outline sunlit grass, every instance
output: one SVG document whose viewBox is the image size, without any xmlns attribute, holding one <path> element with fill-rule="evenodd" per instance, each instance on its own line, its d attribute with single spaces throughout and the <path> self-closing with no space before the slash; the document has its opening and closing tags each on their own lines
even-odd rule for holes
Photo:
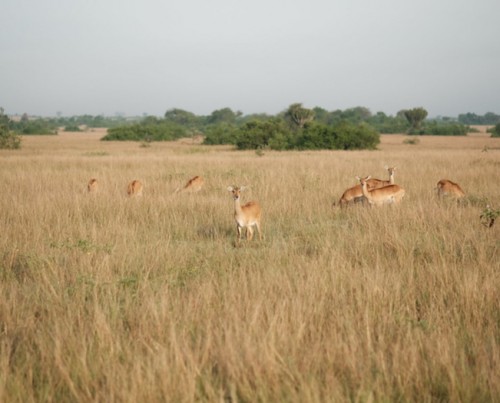
<svg viewBox="0 0 500 403">
<path fill-rule="evenodd" d="M 500 191 L 492 179 L 498 177 L 500 140 L 486 137 L 448 138 L 421 137 L 418 145 L 403 144 L 404 136 L 384 136 L 379 150 L 348 152 L 242 152 L 187 143 L 153 143 L 147 149 L 136 143 L 99 142 L 98 134 L 73 134 L 46 138 L 24 137 L 22 150 L 0 152 L 0 178 L 3 188 L 0 205 L 0 401 L 440 401 L 495 401 L 500 398 L 499 363 L 500 288 L 499 225 L 488 228 L 480 222 L 487 202 L 498 210 Z M 386 178 L 385 164 L 397 166 L 396 182 L 406 189 L 405 200 L 396 208 L 331 208 L 345 189 L 356 184 L 355 175 Z M 228 185 L 249 185 L 242 202 L 256 198 L 263 207 L 263 237 L 235 248 L 236 230 Z M 436 199 L 434 188 L 442 177 L 458 182 L 469 197 L 464 203 Z M 175 190 L 196 174 L 205 177 L 206 186 L 198 194 L 174 194 Z M 144 197 L 127 198 L 126 185 L 135 178 L 144 183 Z M 89 178 L 98 178 L 100 187 L 96 195 L 85 192 Z M 487 143 L 489 152 L 480 152 Z"/>
</svg>

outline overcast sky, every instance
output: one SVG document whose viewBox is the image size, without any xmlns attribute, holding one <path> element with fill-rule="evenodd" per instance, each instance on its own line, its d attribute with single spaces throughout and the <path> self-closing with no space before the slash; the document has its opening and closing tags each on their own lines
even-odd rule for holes
<svg viewBox="0 0 500 403">
<path fill-rule="evenodd" d="M 308 108 L 319 106 L 330 111 L 360 106 L 393 115 L 402 109 L 423 106 L 431 116 L 456 116 L 460 113 L 500 113 L 500 0 L 307 0 L 42 0 L 2 0 L 0 10 L 0 105 L 8 114 L 23 113 L 46 116 L 91 114 L 162 115 L 169 109 L 180 108 L 203 116 L 225 106 L 245 114 L 258 113 L 276 114 L 297 102 Z"/>
</svg>

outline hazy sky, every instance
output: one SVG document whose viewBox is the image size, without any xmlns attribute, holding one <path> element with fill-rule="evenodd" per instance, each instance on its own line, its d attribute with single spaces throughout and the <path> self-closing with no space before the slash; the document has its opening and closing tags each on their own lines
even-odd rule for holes
<svg viewBox="0 0 500 403">
<path fill-rule="evenodd" d="M 494 0 L 371 0 L 251 0 L 2 0 L 0 10 L 0 105 L 8 114 L 23 113 L 46 116 L 91 114 L 162 115 L 170 108 L 181 108 L 199 115 L 207 115 L 217 109 L 227 107 L 245 114 L 258 113 L 275 114 L 298 102 L 309 108 L 320 106 L 330 111 L 358 106 L 392 115 L 401 109 L 423 106 L 431 115 L 456 116 L 460 113 L 500 113 L 500 0 Z"/>
</svg>

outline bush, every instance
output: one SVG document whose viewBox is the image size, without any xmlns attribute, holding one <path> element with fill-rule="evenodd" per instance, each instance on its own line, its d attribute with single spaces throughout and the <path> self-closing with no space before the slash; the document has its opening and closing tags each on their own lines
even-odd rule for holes
<svg viewBox="0 0 500 403">
<path fill-rule="evenodd" d="M 169 141 L 178 139 L 187 136 L 187 129 L 177 124 L 157 119 L 150 119 L 146 118 L 142 123 L 117 127 L 108 129 L 108 133 L 100 140 L 107 141 L 119 140 L 122 141 L 145 141 L 149 142 L 154 141 Z"/>
<path fill-rule="evenodd" d="M 468 131 L 468 126 L 458 123 L 451 122 L 449 123 L 442 123 L 434 121 L 427 123 L 424 127 L 425 134 L 432 135 L 455 136 L 463 136 L 467 135 Z"/>
<path fill-rule="evenodd" d="M 19 149 L 21 145 L 21 140 L 20 136 L 9 130 L 9 126 L 10 120 L 8 116 L 4 114 L 3 108 L 0 108 L 0 149 Z"/>
<path fill-rule="evenodd" d="M 249 149 L 270 148 L 276 150 L 283 150 L 289 148 L 290 142 L 290 132 L 285 123 L 282 119 L 271 119 L 267 121 L 258 121 L 258 120 L 247 122 L 240 128 L 236 144 L 238 149 Z"/>
<path fill-rule="evenodd" d="M 28 135 L 57 135 L 57 127 L 54 123 L 44 119 L 39 118 L 32 120 L 24 119 L 19 122 L 10 122 L 10 126 L 12 130 L 19 134 Z"/>
<path fill-rule="evenodd" d="M 404 140 L 403 143 L 404 144 L 416 145 L 420 142 L 418 138 L 408 138 Z"/>
<path fill-rule="evenodd" d="M 419 129 L 411 129 L 407 134 L 414 135 L 430 135 L 453 136 L 465 136 L 469 131 L 469 127 L 464 125 L 460 123 L 452 122 L 445 122 L 429 121 L 431 122 L 426 122 L 424 126 Z"/>
<path fill-rule="evenodd" d="M 318 150 L 323 149 L 357 150 L 362 149 L 375 149 L 380 141 L 380 134 L 372 127 L 366 123 L 356 124 L 345 121 L 333 126 L 327 126 L 320 124 L 308 124 L 296 139 L 295 148 L 300 149 Z"/>
<path fill-rule="evenodd" d="M 491 137 L 500 137 L 500 123 L 497 123 L 491 130 Z"/>
<path fill-rule="evenodd" d="M 71 132 L 80 132 L 82 131 L 78 125 L 68 125 L 64 127 L 64 131 Z"/>
<path fill-rule="evenodd" d="M 258 149 L 269 148 L 275 150 L 285 150 L 289 149 L 308 150 L 333 149 L 351 150 L 356 149 L 375 149 L 380 140 L 380 135 L 375 129 L 366 124 L 356 124 L 345 122 L 339 124 L 335 126 L 328 126 L 324 124 L 313 122 L 306 123 L 303 129 L 292 131 L 288 128 L 284 120 L 280 119 L 276 119 L 268 121 L 257 121 L 249 122 L 242 126 L 238 137 L 237 146 L 240 149 Z"/>
<path fill-rule="evenodd" d="M 209 126 L 206 130 L 206 135 L 203 143 L 207 145 L 215 145 L 228 144 L 235 145 L 237 142 L 238 134 L 239 132 L 237 127 L 233 124 L 223 122 L 218 124 Z"/>
</svg>

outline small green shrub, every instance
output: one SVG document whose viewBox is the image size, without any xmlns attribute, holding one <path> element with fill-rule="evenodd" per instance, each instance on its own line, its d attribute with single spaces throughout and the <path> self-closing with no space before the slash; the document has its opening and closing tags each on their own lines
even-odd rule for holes
<svg viewBox="0 0 500 403">
<path fill-rule="evenodd" d="M 483 225 L 489 228 L 490 228 L 494 225 L 495 221 L 500 215 L 500 210 L 491 208 L 491 206 L 487 205 L 480 215 L 480 219 L 482 224 Z"/>
<path fill-rule="evenodd" d="M 420 143 L 420 140 L 417 138 L 408 138 L 404 140 L 403 143 L 406 144 L 412 145 L 416 145 Z"/>
<path fill-rule="evenodd" d="M 78 125 L 68 125 L 64 127 L 64 131 L 71 132 L 82 132 L 82 131 Z"/>
</svg>

